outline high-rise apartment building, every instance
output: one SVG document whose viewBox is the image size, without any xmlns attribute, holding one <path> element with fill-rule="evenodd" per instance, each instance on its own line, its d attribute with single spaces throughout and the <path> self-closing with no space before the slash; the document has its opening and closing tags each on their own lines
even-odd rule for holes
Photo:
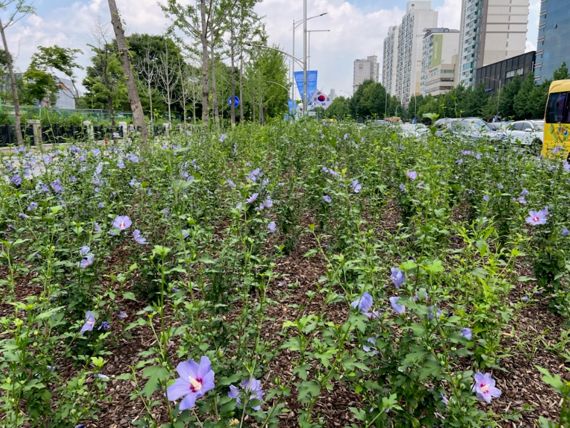
<svg viewBox="0 0 570 428">
<path fill-rule="evenodd" d="M 529 9 L 529 0 L 463 0 L 462 5 L 460 47 L 460 65 L 457 78 L 459 82 L 468 87 L 474 84 L 476 69 L 511 57 L 519 55 L 525 52 Z"/>
<path fill-rule="evenodd" d="M 364 81 L 371 80 L 378 83 L 379 73 L 379 65 L 377 56 L 369 56 L 365 59 L 358 59 L 354 61 L 353 78 L 353 92 L 355 92 L 358 88 Z"/>
<path fill-rule="evenodd" d="M 423 53 L 421 83 L 421 95 L 438 95 L 446 93 L 455 86 L 455 75 L 458 59 L 460 31 L 446 28 L 432 28 L 426 30 L 423 39 Z"/>
<path fill-rule="evenodd" d="M 408 1 L 406 13 L 403 18 L 399 28 L 398 41 L 398 52 L 395 94 L 405 106 L 413 95 L 420 94 L 421 71 L 423 56 L 423 37 L 426 29 L 436 27 L 438 15 L 436 11 L 432 10 L 430 0 Z"/>
<path fill-rule="evenodd" d="M 382 82 L 383 85 L 389 94 L 395 95 L 396 91 L 396 85 L 398 50 L 398 46 L 399 26 L 392 26 L 388 28 L 388 33 L 384 41 L 383 50 L 383 59 Z"/>
<path fill-rule="evenodd" d="M 561 65 L 564 61 L 570 68 L 570 51 L 567 44 L 570 40 L 570 2 L 567 0 L 542 0 L 541 5 L 535 71 L 535 81 L 538 83 L 552 79 L 554 73 Z"/>
</svg>

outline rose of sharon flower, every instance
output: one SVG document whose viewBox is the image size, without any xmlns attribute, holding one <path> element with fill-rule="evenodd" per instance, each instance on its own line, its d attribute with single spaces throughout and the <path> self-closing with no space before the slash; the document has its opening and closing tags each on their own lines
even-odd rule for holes
<svg viewBox="0 0 570 428">
<path fill-rule="evenodd" d="M 242 406 L 242 399 L 245 399 L 245 406 L 250 401 L 254 400 L 258 401 L 262 401 L 264 393 L 260 381 L 253 378 L 241 381 L 239 388 L 233 385 L 230 385 L 230 392 L 228 393 L 228 397 L 235 399 L 238 406 Z M 251 408 L 256 411 L 260 410 L 261 406 L 260 405 L 256 405 Z"/>
<path fill-rule="evenodd" d="M 389 298 L 390 303 L 392 308 L 397 314 L 404 314 L 406 309 L 404 305 L 400 305 L 399 303 L 400 297 L 394 296 Z"/>
<path fill-rule="evenodd" d="M 333 201 L 332 200 L 331 196 L 327 195 L 324 195 L 322 198 L 325 203 L 329 204 Z"/>
<path fill-rule="evenodd" d="M 113 223 L 113 227 L 121 231 L 124 230 L 128 229 L 132 224 L 132 223 L 131 219 L 127 216 L 118 216 L 114 219 Z"/>
<path fill-rule="evenodd" d="M 277 228 L 276 222 L 272 221 L 268 224 L 268 232 L 272 234 L 276 232 Z"/>
<path fill-rule="evenodd" d="M 540 225 L 544 225 L 547 221 L 548 213 L 548 209 L 547 207 L 542 210 L 538 211 L 531 210 L 529 211 L 529 215 L 526 219 L 526 223 L 533 226 Z"/>
<path fill-rule="evenodd" d="M 461 337 L 462 335 L 465 339 L 470 340 L 472 339 L 472 331 L 471 329 L 466 327 L 461 329 Z"/>
<path fill-rule="evenodd" d="M 249 204 L 251 204 L 257 200 L 259 194 L 258 193 L 254 193 L 248 198 L 247 198 L 246 202 Z"/>
<path fill-rule="evenodd" d="M 147 243 L 146 237 L 145 239 L 138 228 L 133 231 L 133 238 L 135 241 L 137 243 L 141 245 L 146 245 Z"/>
<path fill-rule="evenodd" d="M 490 373 L 485 373 L 477 372 L 474 376 L 474 380 L 475 382 L 472 388 L 473 392 L 475 392 L 478 399 L 487 403 L 491 402 L 493 398 L 497 398 L 501 396 L 501 391 L 495 387 L 495 381 Z"/>
<path fill-rule="evenodd" d="M 182 398 L 179 407 L 180 411 L 193 408 L 197 399 L 205 395 L 210 390 L 214 388 L 214 373 L 211 369 L 211 363 L 208 357 L 202 356 L 199 363 L 192 360 L 180 362 L 177 366 L 176 369 L 180 377 L 167 389 L 167 398 L 171 401 L 175 401 Z"/>
<path fill-rule="evenodd" d="M 396 288 L 400 288 L 403 284 L 405 280 L 405 273 L 398 268 L 394 267 L 391 268 L 391 273 L 390 278 L 395 286 Z"/>
<path fill-rule="evenodd" d="M 373 299 L 371 295 L 367 292 L 366 292 L 362 294 L 363 295 L 351 303 L 351 307 L 352 307 L 359 310 L 360 312 L 365 313 L 369 312 L 373 304 Z"/>
<path fill-rule="evenodd" d="M 413 181 L 416 180 L 418 175 L 416 171 L 411 170 L 406 172 L 406 176 L 411 180 Z"/>
<path fill-rule="evenodd" d="M 352 190 L 354 193 L 358 193 L 360 192 L 362 188 L 362 185 L 357 179 L 353 179 L 355 180 L 352 180 L 351 185 Z"/>
<path fill-rule="evenodd" d="M 80 334 L 84 334 L 87 331 L 92 331 L 95 325 L 96 319 L 95 314 L 91 311 L 87 311 L 85 316 L 86 320 L 80 331 Z"/>
</svg>

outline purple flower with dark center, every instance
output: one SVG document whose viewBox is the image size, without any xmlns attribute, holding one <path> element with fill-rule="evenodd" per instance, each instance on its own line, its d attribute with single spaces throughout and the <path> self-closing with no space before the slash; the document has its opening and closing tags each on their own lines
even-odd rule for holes
<svg viewBox="0 0 570 428">
<path fill-rule="evenodd" d="M 418 175 L 416 171 L 410 170 L 406 172 L 406 176 L 411 180 L 413 181 L 416 180 Z"/>
<path fill-rule="evenodd" d="M 269 209 L 273 206 L 273 202 L 271 198 L 269 197 L 267 197 L 263 203 L 263 207 L 267 209 Z"/>
<path fill-rule="evenodd" d="M 333 201 L 332 200 L 331 196 L 327 195 L 324 195 L 322 198 L 325 203 L 329 204 Z"/>
<path fill-rule="evenodd" d="M 96 149 L 92 149 L 91 152 L 95 157 L 98 157 L 101 153 L 101 151 L 99 149 L 95 148 Z"/>
<path fill-rule="evenodd" d="M 406 309 L 404 305 L 400 305 L 399 303 L 400 297 L 394 296 L 389 298 L 390 303 L 392 308 L 397 314 L 404 314 Z"/>
<path fill-rule="evenodd" d="M 533 226 L 546 224 L 548 215 L 548 209 L 547 207 L 542 210 L 538 211 L 531 210 L 529 211 L 529 215 L 526 219 L 526 223 Z"/>
<path fill-rule="evenodd" d="M 392 267 L 391 269 L 391 273 L 390 278 L 396 288 L 400 288 L 403 284 L 405 281 L 405 275 L 403 271 L 396 267 Z"/>
<path fill-rule="evenodd" d="M 256 201 L 259 195 L 258 193 L 254 193 L 248 198 L 247 198 L 246 202 L 249 204 L 251 204 Z"/>
<path fill-rule="evenodd" d="M 468 340 L 471 340 L 472 338 L 472 332 L 471 328 L 466 327 L 461 329 L 461 336 Z"/>
<path fill-rule="evenodd" d="M 100 326 L 99 326 L 97 330 L 102 331 L 100 330 L 106 331 L 110 330 L 111 326 L 109 322 L 107 321 L 103 321 Z"/>
<path fill-rule="evenodd" d="M 520 194 L 520 196 L 525 197 L 529 194 L 529 191 L 527 189 L 523 189 Z"/>
<path fill-rule="evenodd" d="M 249 173 L 247 178 L 251 181 L 254 182 L 256 182 L 258 178 L 260 178 L 263 174 L 260 168 L 256 168 Z"/>
<path fill-rule="evenodd" d="M 272 221 L 268 224 L 268 232 L 272 234 L 276 232 L 277 228 L 276 222 Z"/>
<path fill-rule="evenodd" d="M 570 233 L 569 229 L 565 227 L 563 227 L 561 231 L 561 235 L 564 237 L 567 237 Z"/>
<path fill-rule="evenodd" d="M 55 192 L 53 193 L 60 194 L 63 192 L 63 187 L 60 180 L 58 179 L 57 179 L 50 183 L 51 188 Z"/>
<path fill-rule="evenodd" d="M 96 319 L 96 317 L 94 313 L 90 311 L 87 311 L 85 315 L 86 320 L 80 331 L 80 334 L 84 334 L 87 331 L 92 331 L 95 325 Z"/>
<path fill-rule="evenodd" d="M 90 266 L 94 263 L 94 254 L 90 253 L 89 253 L 85 255 L 85 257 L 81 260 L 80 265 L 81 269 L 85 269 Z"/>
<path fill-rule="evenodd" d="M 137 163 L 139 162 L 139 158 L 136 154 L 130 153 L 127 155 L 127 159 L 131 162 L 133 163 Z"/>
<path fill-rule="evenodd" d="M 474 376 L 474 384 L 471 391 L 475 392 L 478 399 L 487 403 L 487 404 L 491 403 L 493 398 L 497 398 L 501 396 L 501 391 L 495 387 L 496 382 L 495 381 L 490 373 L 485 373 L 477 372 Z"/>
<path fill-rule="evenodd" d="M 368 314 L 373 305 L 373 299 L 371 295 L 367 292 L 365 292 L 359 298 L 355 300 L 351 303 L 351 307 L 352 307 L 359 310 L 362 314 Z"/>
<path fill-rule="evenodd" d="M 360 192 L 362 188 L 362 184 L 356 179 L 354 179 L 353 181 L 352 179 L 351 185 L 352 191 L 357 194 L 360 193 Z"/>
<path fill-rule="evenodd" d="M 230 392 L 228 393 L 228 397 L 235 399 L 238 406 L 242 406 L 242 400 L 245 400 L 245 407 L 249 401 L 262 402 L 264 393 L 260 381 L 253 378 L 241 381 L 239 388 L 233 385 L 230 385 Z M 257 411 L 261 408 L 260 404 L 254 403 L 256 405 L 252 406 L 253 410 Z"/>
<path fill-rule="evenodd" d="M 114 219 L 113 223 L 113 227 L 116 229 L 120 230 L 120 231 L 128 229 L 132 224 L 131 220 L 128 216 L 124 215 L 126 216 L 118 216 Z"/>
<path fill-rule="evenodd" d="M 143 237 L 140 231 L 141 230 L 135 229 L 133 232 L 133 238 L 138 244 L 143 245 L 147 244 L 147 242 L 146 238 Z"/>
<path fill-rule="evenodd" d="M 83 257 L 87 256 L 90 252 L 91 251 L 89 246 L 85 245 L 80 248 L 80 255 Z"/>
<path fill-rule="evenodd" d="M 18 187 L 20 187 L 22 183 L 22 179 L 20 175 L 16 174 L 17 175 L 13 175 L 10 179 L 10 182 L 13 186 Z"/>
<path fill-rule="evenodd" d="M 484 195 L 482 199 L 484 200 L 482 201 L 489 202 L 490 198 L 490 196 L 488 195 Z"/>
<path fill-rule="evenodd" d="M 199 363 L 192 360 L 181 362 L 177 365 L 176 370 L 180 376 L 172 385 L 167 388 L 167 398 L 171 401 L 175 401 L 182 398 L 179 407 L 181 411 L 193 408 L 197 399 L 203 396 L 215 386 L 214 379 L 215 374 L 211 369 L 211 363 L 208 357 L 202 356 Z"/>
<path fill-rule="evenodd" d="M 33 211 L 38 208 L 38 203 L 36 202 L 32 202 L 28 205 L 27 210 L 28 211 Z"/>
</svg>

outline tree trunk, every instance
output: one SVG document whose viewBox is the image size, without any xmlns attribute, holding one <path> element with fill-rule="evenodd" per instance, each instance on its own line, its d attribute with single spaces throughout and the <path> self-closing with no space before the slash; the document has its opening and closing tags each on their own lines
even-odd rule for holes
<svg viewBox="0 0 570 428">
<path fill-rule="evenodd" d="M 241 47 L 240 50 L 240 62 L 239 83 L 239 89 L 240 107 L 239 105 L 240 111 L 239 115 L 240 117 L 240 122 L 245 119 L 244 118 L 244 108 L 243 87 L 243 51 Z"/>
<path fill-rule="evenodd" d="M 10 84 L 13 101 L 14 108 L 15 122 L 15 132 L 17 144 L 21 146 L 24 142 L 21 130 L 21 119 L 20 108 L 17 85 L 16 78 L 14 73 L 13 64 L 13 60 L 8 48 L 7 42 L 5 34 L 5 29 L 4 25 L 0 19 L 0 29 L 2 40 L 3 45 L 6 56 L 7 64 L 10 80 Z"/>
<path fill-rule="evenodd" d="M 210 65 L 211 63 L 212 83 L 211 87 L 212 89 L 212 103 L 214 119 L 215 125 L 219 125 L 220 120 L 219 115 L 219 109 L 217 89 L 216 74 L 216 65 L 214 47 L 214 43 L 213 40 L 210 46 L 211 54 L 211 60 Z"/>
<path fill-rule="evenodd" d="M 148 137 L 148 132 L 144 118 L 144 115 L 133 73 L 131 67 L 126 40 L 120 17 L 115 0 L 108 0 L 112 23 L 114 30 L 118 50 L 127 80 L 127 86 L 130 105 L 133 116 L 133 120 L 135 128 L 140 129 L 143 143 L 147 143 Z"/>
<path fill-rule="evenodd" d="M 200 35 L 200 39 L 202 47 L 202 118 L 203 124 L 207 125 L 209 118 L 209 62 L 208 41 L 207 34 L 206 11 L 206 0 L 200 0 L 201 31 Z"/>
<path fill-rule="evenodd" d="M 231 68 L 230 66 L 231 74 L 231 99 L 230 110 L 231 126 L 234 127 L 236 123 L 235 106 L 235 93 L 236 89 L 235 72 L 234 67 L 235 69 L 234 50 L 234 42 L 233 25 L 231 28 L 231 50 L 230 54 L 231 60 Z"/>
</svg>

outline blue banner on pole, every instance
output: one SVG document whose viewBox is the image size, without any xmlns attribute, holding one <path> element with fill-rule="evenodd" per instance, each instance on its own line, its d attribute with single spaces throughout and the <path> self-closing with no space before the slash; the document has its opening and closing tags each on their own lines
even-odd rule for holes
<svg viewBox="0 0 570 428">
<path fill-rule="evenodd" d="M 295 115 L 297 109 L 297 105 L 296 101 L 289 99 L 288 102 L 289 114 L 291 115 Z"/>
<path fill-rule="evenodd" d="M 307 99 L 310 100 L 312 96 L 317 90 L 317 74 L 318 74 L 317 70 L 307 70 L 307 80 L 308 94 Z M 301 99 L 304 99 L 304 75 L 303 71 L 295 71 L 294 75 L 298 90 L 301 96 Z"/>
</svg>

